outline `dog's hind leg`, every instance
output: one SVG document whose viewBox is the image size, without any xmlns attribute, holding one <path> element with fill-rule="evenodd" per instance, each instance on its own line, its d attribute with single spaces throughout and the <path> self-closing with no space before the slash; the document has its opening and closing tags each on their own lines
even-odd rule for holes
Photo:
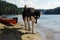
<svg viewBox="0 0 60 40">
<path fill-rule="evenodd" d="M 30 18 L 28 16 L 28 28 L 29 32 L 31 28 L 30 25 Z"/>
<path fill-rule="evenodd" d="M 27 26 L 28 23 L 27 18 L 26 16 L 24 22 L 25 26 L 25 30 L 27 30 L 28 24 Z"/>
</svg>

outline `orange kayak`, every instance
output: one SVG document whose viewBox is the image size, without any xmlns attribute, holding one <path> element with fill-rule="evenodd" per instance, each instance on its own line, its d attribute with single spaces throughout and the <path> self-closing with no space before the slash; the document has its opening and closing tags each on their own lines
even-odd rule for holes
<svg viewBox="0 0 60 40">
<path fill-rule="evenodd" d="M 3 22 L 8 23 L 12 25 L 16 24 L 17 22 L 17 18 L 10 19 L 8 18 L 0 18 L 0 22 Z"/>
</svg>

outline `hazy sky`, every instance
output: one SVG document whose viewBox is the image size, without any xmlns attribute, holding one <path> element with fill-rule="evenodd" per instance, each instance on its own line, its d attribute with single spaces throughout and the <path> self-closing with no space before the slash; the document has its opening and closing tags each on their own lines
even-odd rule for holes
<svg viewBox="0 0 60 40">
<path fill-rule="evenodd" d="M 25 4 L 29 5 L 27 6 L 29 7 L 33 7 L 37 9 L 52 9 L 58 7 L 60 7 L 60 0 L 5 0 L 5 1 L 15 4 L 19 7 L 24 7 Z"/>
</svg>

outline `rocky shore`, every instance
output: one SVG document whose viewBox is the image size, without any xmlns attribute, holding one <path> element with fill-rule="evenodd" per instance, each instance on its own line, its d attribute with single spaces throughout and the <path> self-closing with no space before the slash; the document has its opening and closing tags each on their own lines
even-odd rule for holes
<svg viewBox="0 0 60 40">
<path fill-rule="evenodd" d="M 20 23 L 15 24 L 17 25 L 11 26 L 7 26 L 3 24 L 0 23 L 0 40 L 42 40 L 41 35 L 40 35 L 36 32 L 35 34 L 31 34 L 31 31 L 24 30 L 24 25 Z"/>
</svg>

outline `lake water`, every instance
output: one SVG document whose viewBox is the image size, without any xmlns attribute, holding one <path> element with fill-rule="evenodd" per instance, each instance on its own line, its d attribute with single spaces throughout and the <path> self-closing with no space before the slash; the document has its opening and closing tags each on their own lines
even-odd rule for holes
<svg viewBox="0 0 60 40">
<path fill-rule="evenodd" d="M 43 40 L 60 40 L 60 15 L 41 15 L 41 16 L 38 20 L 38 22 L 35 26 L 35 31 L 37 31 L 41 36 Z M 14 16 L 18 17 L 18 22 L 22 22 L 23 24 L 22 16 L 20 15 L 16 16 L 18 15 L 13 16 L 13 15 L 12 15 L 7 18 L 11 17 L 9 18 L 13 17 L 11 16 L 16 17 Z"/>
<path fill-rule="evenodd" d="M 42 38 L 43 40 L 60 40 L 60 15 L 41 15 L 41 18 L 40 19 L 38 19 L 38 24 L 37 24 L 37 27 L 36 27 L 37 29 L 36 30 L 42 35 Z M 48 36 L 48 37 L 47 36 Z M 47 38 L 46 37 L 47 37 Z M 50 38 L 49 37 L 50 37 Z M 49 38 L 49 39 L 48 38 Z"/>
</svg>

